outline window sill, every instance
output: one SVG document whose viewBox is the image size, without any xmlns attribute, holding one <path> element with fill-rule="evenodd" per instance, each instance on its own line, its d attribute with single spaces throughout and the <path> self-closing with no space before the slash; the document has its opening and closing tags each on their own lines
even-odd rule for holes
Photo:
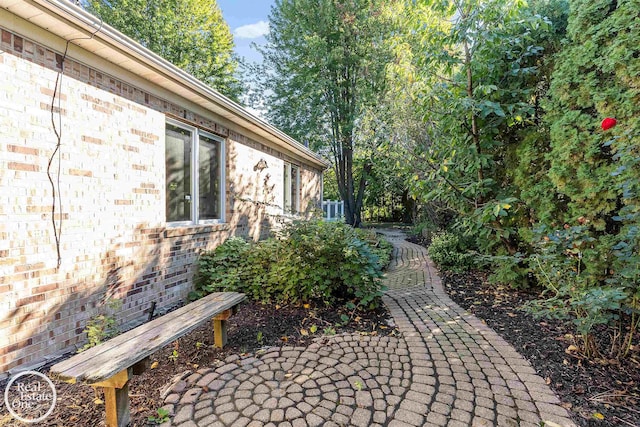
<svg viewBox="0 0 640 427">
<path fill-rule="evenodd" d="M 225 223 L 219 224 L 205 224 L 199 225 L 177 226 L 170 226 L 164 230 L 164 236 L 166 238 L 179 237 L 192 235 L 205 234 L 215 232 L 225 231 L 229 230 L 229 225 Z"/>
</svg>

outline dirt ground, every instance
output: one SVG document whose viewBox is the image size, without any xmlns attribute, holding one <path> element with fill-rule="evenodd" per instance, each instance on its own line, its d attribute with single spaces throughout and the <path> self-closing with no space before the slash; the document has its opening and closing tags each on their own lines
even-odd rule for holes
<svg viewBox="0 0 640 427">
<path fill-rule="evenodd" d="M 554 390 L 563 402 L 563 406 L 573 412 L 577 421 L 583 426 L 609 426 L 613 427 L 640 426 L 640 337 L 636 336 L 634 349 L 628 357 L 622 360 L 611 360 L 603 357 L 590 360 L 573 349 L 576 334 L 574 325 L 569 321 L 536 319 L 520 309 L 524 302 L 537 298 L 539 294 L 534 290 L 518 290 L 488 284 L 484 274 L 475 272 L 462 274 L 442 273 L 445 288 L 454 301 L 484 321 L 509 342 L 524 356 L 528 359 L 534 368 Z M 599 335 L 606 336 L 608 331 L 600 329 Z"/>
<path fill-rule="evenodd" d="M 307 346 L 316 338 L 326 334 L 349 332 L 377 335 L 398 335 L 397 331 L 389 322 L 388 312 L 382 307 L 373 312 L 352 312 L 342 307 L 328 307 L 320 304 L 308 306 L 281 306 L 246 301 L 228 323 L 228 343 L 223 350 L 213 348 L 213 333 L 208 325 L 199 328 L 152 355 L 152 362 L 157 362 L 157 366 L 132 379 L 130 385 L 131 415 L 131 427 L 153 426 L 157 424 L 148 419 L 158 415 L 157 409 L 162 406 L 161 392 L 174 376 L 206 366 L 214 366 L 230 355 L 255 352 L 263 347 L 282 346 Z M 88 386 L 68 384 L 54 381 L 58 395 L 55 411 L 44 421 L 31 426 L 88 427 L 104 426 L 104 405 L 101 393 Z M 16 427 L 25 425 L 13 419 L 4 407 L 0 407 L 0 427 Z M 340 317 L 343 313 L 351 318 L 347 325 Z M 6 384 L 0 384 L 0 390 L 4 390 Z M 46 374 L 48 366 L 40 370 Z"/>
</svg>

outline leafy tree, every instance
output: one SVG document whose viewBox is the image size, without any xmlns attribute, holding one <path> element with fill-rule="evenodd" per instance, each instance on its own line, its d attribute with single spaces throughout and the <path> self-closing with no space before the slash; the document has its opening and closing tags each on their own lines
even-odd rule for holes
<svg viewBox="0 0 640 427">
<path fill-rule="evenodd" d="M 372 148 L 379 142 L 377 130 L 373 129 L 373 138 L 367 133 L 360 132 L 361 121 L 367 111 L 372 108 L 386 91 L 387 65 L 393 61 L 393 55 L 388 40 L 393 33 L 394 19 L 402 3 L 398 1 L 368 0 L 277 0 L 272 10 L 270 20 L 271 32 L 267 37 L 268 43 L 263 50 L 265 66 L 264 92 L 267 98 L 268 117 L 276 125 L 298 139 L 316 148 L 329 146 L 340 195 L 345 202 L 345 221 L 357 227 L 361 221 L 361 211 L 367 179 L 374 166 L 371 156 L 376 153 Z M 357 151 L 364 146 L 361 167 L 356 164 Z"/>
<path fill-rule="evenodd" d="M 414 26 L 426 29 L 422 42 L 422 74 L 427 81 L 422 108 L 428 123 L 429 137 L 415 146 L 415 178 L 412 182 L 415 192 L 443 202 L 458 213 L 460 230 L 473 236 L 481 248 L 492 253 L 503 251 L 514 254 L 520 247 L 518 228 L 528 224 L 528 210 L 522 201 L 514 170 L 518 163 L 517 148 L 526 140 L 536 140 L 541 119 L 540 96 L 544 89 L 545 74 L 540 71 L 551 27 L 550 22 L 521 1 L 473 0 L 439 2 L 421 1 L 414 14 Z"/>
<path fill-rule="evenodd" d="M 233 55 L 233 39 L 229 28 L 215 0 L 83 0 L 86 9 L 117 29 L 174 64 L 231 98 L 237 99 L 241 92 L 241 86 L 235 75 L 237 67 L 237 62 Z"/>
<path fill-rule="evenodd" d="M 640 70 L 637 57 L 639 52 L 640 32 L 636 22 L 638 18 L 637 1 L 625 1 L 615 2 L 599 0 L 595 1 L 575 1 L 571 3 L 571 15 L 568 28 L 569 42 L 557 60 L 551 87 L 547 118 L 551 131 L 551 145 L 548 157 L 550 164 L 549 177 L 563 202 L 557 212 L 557 220 L 573 224 L 579 218 L 585 219 L 596 236 L 618 233 L 620 223 L 614 219 L 621 206 L 621 196 L 612 175 L 617 167 L 614 157 L 616 147 L 602 145 L 608 137 L 599 127 L 602 119 L 607 116 L 614 116 L 625 123 L 625 130 L 638 134 L 640 130 L 640 108 L 638 104 L 638 77 Z M 597 257 L 602 261 L 611 260 L 604 250 Z M 604 272 L 602 264 L 597 269 Z"/>
<path fill-rule="evenodd" d="M 640 180 L 638 143 L 640 139 L 640 60 L 640 29 L 638 25 L 638 0 L 576 0 L 571 2 L 566 43 L 556 62 L 546 107 L 551 139 L 546 159 L 553 200 L 541 205 L 536 214 L 550 231 L 547 235 L 560 236 L 578 229 L 581 235 L 569 240 L 571 247 L 561 254 L 565 260 L 579 253 L 579 260 L 573 260 L 574 267 L 563 269 L 559 260 L 549 266 L 572 278 L 560 284 L 553 284 L 557 294 L 571 302 L 571 307 L 578 307 L 578 321 L 588 325 L 611 322 L 618 319 L 620 311 L 629 315 L 622 320 L 631 322 L 619 328 L 628 331 L 629 340 L 621 348 L 626 352 L 638 323 L 640 308 L 640 277 L 638 273 L 638 228 L 640 221 L 637 184 Z M 617 118 L 619 126 L 605 132 L 599 127 L 602 119 L 608 116 Z M 595 351 L 595 344 L 586 327 L 584 351 Z"/>
</svg>

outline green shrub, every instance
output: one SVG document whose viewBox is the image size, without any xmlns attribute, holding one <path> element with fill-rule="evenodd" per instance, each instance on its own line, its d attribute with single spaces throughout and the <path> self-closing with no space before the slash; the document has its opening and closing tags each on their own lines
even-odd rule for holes
<svg viewBox="0 0 640 427">
<path fill-rule="evenodd" d="M 385 239 L 382 235 L 375 232 L 375 230 L 361 229 L 355 229 L 358 238 L 366 242 L 375 256 L 378 257 L 378 264 L 382 270 L 386 268 L 391 260 L 391 258 L 393 251 L 393 245 Z"/>
<path fill-rule="evenodd" d="M 442 268 L 450 270 L 467 270 L 474 266 L 474 255 L 471 253 L 467 253 L 461 245 L 460 238 L 455 234 L 446 232 L 434 235 L 431 245 L 429 246 L 428 253 L 431 259 Z"/>
<path fill-rule="evenodd" d="M 411 228 L 410 233 L 411 235 L 416 237 L 422 240 L 427 242 L 428 245 L 433 238 L 434 234 L 437 232 L 438 228 L 432 221 L 428 220 L 426 221 L 420 222 L 416 224 Z"/>
<path fill-rule="evenodd" d="M 382 294 L 382 270 L 389 262 L 392 246 L 374 233 L 356 230 L 343 223 L 314 220 L 295 222 L 284 227 L 277 237 L 256 243 L 248 243 L 241 239 L 230 239 L 213 251 L 202 254 L 199 261 L 199 269 L 192 298 L 197 298 L 215 291 L 235 291 L 244 292 L 254 300 L 284 303 L 289 302 L 306 302 L 315 299 L 330 303 L 353 300 L 357 304 L 365 306 L 375 306 Z"/>
<path fill-rule="evenodd" d="M 195 280 L 195 290 L 189 294 L 189 299 L 194 300 L 216 291 L 239 291 L 243 286 L 245 279 L 247 264 L 246 254 L 250 248 L 250 244 L 240 238 L 232 237 L 219 246 L 213 251 L 203 253 L 200 257 L 198 263 L 198 269 Z"/>
</svg>

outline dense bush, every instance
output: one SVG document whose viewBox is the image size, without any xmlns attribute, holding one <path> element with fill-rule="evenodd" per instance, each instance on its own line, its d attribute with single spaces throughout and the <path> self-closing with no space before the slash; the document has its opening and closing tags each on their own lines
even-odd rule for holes
<svg viewBox="0 0 640 427">
<path fill-rule="evenodd" d="M 434 235 L 428 250 L 428 254 L 433 261 L 441 267 L 450 270 L 467 270 L 474 266 L 474 254 L 467 251 L 461 241 L 460 237 L 453 233 L 447 232 L 443 232 Z"/>
<path fill-rule="evenodd" d="M 203 253 L 200 258 L 195 290 L 190 297 L 197 298 L 215 291 L 238 291 L 246 293 L 255 300 L 278 302 L 305 302 L 316 299 L 329 303 L 352 301 L 361 306 L 376 306 L 384 288 L 381 283 L 382 271 L 390 259 L 391 245 L 373 232 L 355 230 L 344 223 L 315 220 L 295 222 L 284 227 L 277 237 L 256 243 L 249 243 L 237 238 L 230 239 L 211 252 Z"/>
</svg>

